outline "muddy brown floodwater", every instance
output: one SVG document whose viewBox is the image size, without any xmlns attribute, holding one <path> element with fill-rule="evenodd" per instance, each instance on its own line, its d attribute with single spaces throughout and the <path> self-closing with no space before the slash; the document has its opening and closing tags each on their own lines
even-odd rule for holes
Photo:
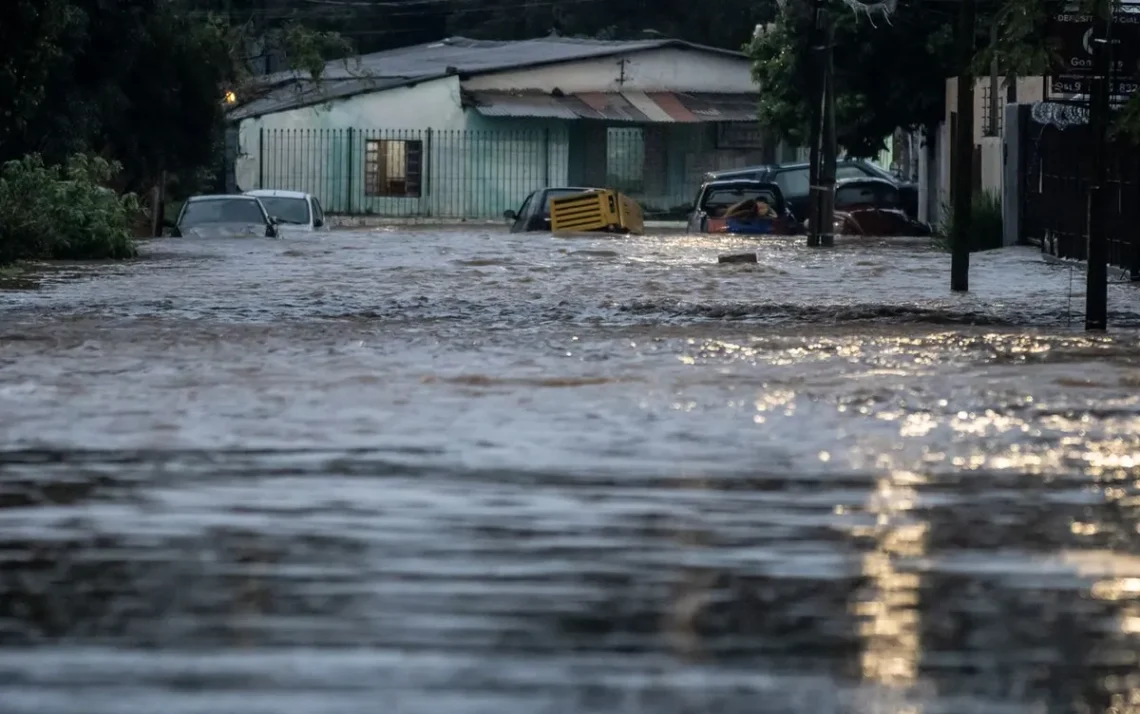
<svg viewBox="0 0 1140 714">
<path fill-rule="evenodd" d="M 316 240 L 154 241 L 137 262 L 50 271 L 0 295 L 0 702 L 5 714 L 527 714 L 1140 712 L 1140 294 L 1130 285 L 1111 286 L 1113 332 L 1097 338 L 1080 332 L 1083 277 L 1021 248 L 975 256 L 970 295 L 948 293 L 948 256 L 908 243 L 810 250 L 796 243 L 673 236 L 559 239 L 486 230 L 398 229 L 332 234 Z M 761 252 L 759 265 L 716 266 L 715 255 L 753 245 Z"/>
</svg>

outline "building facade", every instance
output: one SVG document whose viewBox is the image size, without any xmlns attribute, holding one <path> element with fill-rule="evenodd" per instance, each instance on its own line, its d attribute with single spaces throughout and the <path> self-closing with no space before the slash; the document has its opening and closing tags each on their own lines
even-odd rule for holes
<svg viewBox="0 0 1140 714">
<path fill-rule="evenodd" d="M 258 92 L 229 112 L 238 137 L 234 174 L 238 189 L 279 188 L 314 192 L 332 213 L 490 219 L 518 206 L 530 191 L 549 185 L 612 186 L 641 200 L 649 215 L 675 212 L 691 201 L 704 172 L 758 163 L 778 157 L 772 145 L 767 146 L 756 122 L 757 90 L 752 80 L 750 60 L 743 54 L 666 39 L 613 42 L 551 37 L 519 42 L 493 42 L 455 38 L 329 64 L 318 81 L 292 72 L 267 77 Z"/>
</svg>

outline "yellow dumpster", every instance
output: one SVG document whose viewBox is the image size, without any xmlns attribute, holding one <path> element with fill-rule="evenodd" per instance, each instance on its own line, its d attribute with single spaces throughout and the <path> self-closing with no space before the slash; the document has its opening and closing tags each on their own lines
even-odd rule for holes
<svg viewBox="0 0 1140 714">
<path fill-rule="evenodd" d="M 600 190 L 581 193 L 550 199 L 551 230 L 555 233 L 596 231 L 618 233 L 641 234 L 645 231 L 641 207 L 637 202 L 625 195 L 611 190 Z"/>
</svg>

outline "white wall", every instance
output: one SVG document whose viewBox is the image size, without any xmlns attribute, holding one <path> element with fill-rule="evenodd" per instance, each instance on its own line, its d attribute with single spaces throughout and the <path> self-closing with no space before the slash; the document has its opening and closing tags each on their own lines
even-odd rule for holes
<svg viewBox="0 0 1140 714">
<path fill-rule="evenodd" d="M 548 92 L 556 88 L 568 93 L 619 91 L 667 91 L 723 93 L 756 93 L 758 89 L 752 78 L 750 60 L 694 50 L 664 48 L 627 54 L 477 76 L 464 81 L 464 88 L 472 90 L 540 90 Z M 623 71 L 621 59 L 626 60 Z"/>
<path fill-rule="evenodd" d="M 1002 176 L 1003 151 L 998 136 L 988 141 L 984 135 L 987 119 L 984 93 L 988 91 L 989 77 L 976 79 L 974 98 L 974 144 L 982 147 L 982 165 L 983 189 L 991 191 L 1000 191 Z M 957 112 L 957 78 L 951 78 L 946 81 L 946 118 L 939 130 L 939 202 L 948 202 L 950 193 L 950 152 L 951 138 L 950 115 Z M 1044 100 L 1044 88 L 1042 77 L 1018 77 L 1017 84 L 1017 96 L 1020 103 L 1035 102 Z M 1005 82 L 1000 81 L 1000 98 L 1003 108 L 1006 89 Z"/>
<path fill-rule="evenodd" d="M 984 137 L 981 141 L 981 170 L 982 190 L 991 193 L 1000 195 L 1002 191 L 1003 179 L 1003 143 L 1001 137 Z"/>
<path fill-rule="evenodd" d="M 239 129 L 239 154 L 235 164 L 237 185 L 243 190 L 257 189 L 262 157 L 258 153 L 261 130 L 310 130 L 319 136 L 322 130 L 331 131 L 350 129 L 377 130 L 463 130 L 466 126 L 466 118 L 460 102 L 459 79 L 451 76 L 414 85 L 340 99 L 321 105 L 294 109 L 240 121 Z M 306 166 L 306 180 L 316 186 L 325 186 L 332 181 L 311 165 Z M 326 147 L 313 147 L 302 151 L 323 154 L 329 153 Z M 303 190 L 318 192 L 307 187 Z"/>
</svg>

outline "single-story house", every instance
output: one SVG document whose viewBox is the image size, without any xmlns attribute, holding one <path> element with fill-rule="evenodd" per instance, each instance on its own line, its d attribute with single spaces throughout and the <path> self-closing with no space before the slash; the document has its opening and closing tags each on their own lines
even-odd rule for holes
<svg viewBox="0 0 1140 714">
<path fill-rule="evenodd" d="M 545 185 L 607 185 L 639 198 L 651 214 L 691 202 L 703 172 L 775 159 L 776 146 L 767 145 L 756 121 L 758 93 L 746 54 L 669 39 L 602 41 L 552 36 L 524 41 L 482 41 L 458 37 L 329 63 L 317 80 L 296 71 L 263 77 L 249 97 L 240 97 L 228 113 L 237 142 L 233 179 L 239 189 L 270 188 L 305 190 L 317 195 L 330 213 L 478 218 L 499 216 L 505 208 L 515 208 L 530 191 Z"/>
</svg>

